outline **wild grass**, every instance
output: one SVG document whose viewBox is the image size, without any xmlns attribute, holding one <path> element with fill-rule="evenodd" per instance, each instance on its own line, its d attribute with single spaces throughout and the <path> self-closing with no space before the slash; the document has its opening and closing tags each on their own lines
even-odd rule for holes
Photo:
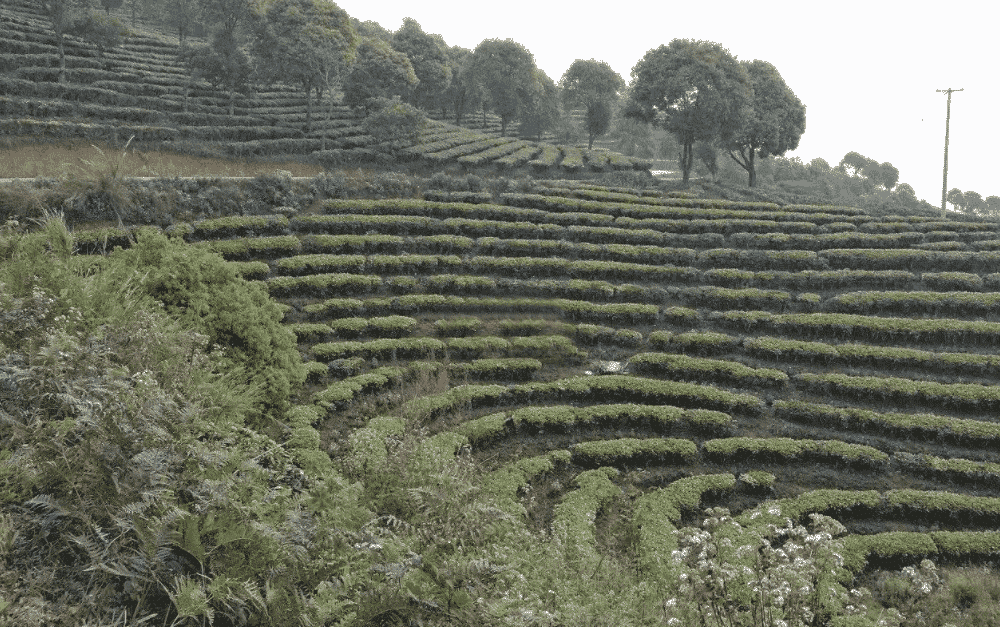
<svg viewBox="0 0 1000 627">
<path fill-rule="evenodd" d="M 325 171 L 319 165 L 277 158 L 253 160 L 194 155 L 160 146 L 133 143 L 127 159 L 123 159 L 118 175 L 125 177 L 251 177 L 273 173 L 275 169 L 290 171 L 293 177 L 313 177 Z M 118 155 L 122 149 L 107 142 L 95 142 L 86 140 L 41 143 L 14 139 L 0 144 L 0 178 L 58 178 L 71 171 L 84 178 L 99 178 L 106 170 L 107 155 Z"/>
</svg>

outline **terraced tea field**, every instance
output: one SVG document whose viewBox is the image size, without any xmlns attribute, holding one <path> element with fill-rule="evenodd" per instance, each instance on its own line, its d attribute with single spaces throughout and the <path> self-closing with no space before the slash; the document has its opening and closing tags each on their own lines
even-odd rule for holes
<svg viewBox="0 0 1000 627">
<path fill-rule="evenodd" d="M 179 58 L 179 43 L 157 32 L 139 32 L 99 59 L 91 46 L 72 36 L 66 38 L 66 83 L 58 84 L 59 64 L 56 41 L 47 19 L 30 0 L 12 0 L 0 8 L 0 82 L 0 130 L 5 136 L 55 140 L 93 140 L 125 142 L 131 137 L 143 145 L 180 146 L 189 151 L 243 158 L 298 155 L 327 166 L 386 159 L 386 147 L 364 130 L 362 113 L 341 104 L 315 103 L 309 117 L 302 93 L 280 85 L 239 96 L 235 104 L 224 87 L 214 86 L 203 79 L 191 80 Z M 523 171 L 550 175 L 586 171 L 649 170 L 649 162 L 605 151 L 499 137 L 493 126 L 477 131 L 430 119 L 416 143 L 394 159 L 405 159 L 436 168 L 492 168 L 508 172 Z"/>
<path fill-rule="evenodd" d="M 489 202 L 449 202 L 433 191 L 423 199 L 327 200 L 318 215 L 233 217 L 174 226 L 173 231 L 222 255 L 287 307 L 285 319 L 310 367 L 310 388 L 301 401 L 322 408 L 323 448 L 384 458 L 382 442 L 415 423 L 449 454 L 467 452 L 495 478 L 494 486 L 533 530 L 548 530 L 566 518 L 636 526 L 640 562 L 650 568 L 673 549 L 663 529 L 692 524 L 706 506 L 725 506 L 746 523 L 753 519 L 807 521 L 811 512 L 832 515 L 848 529 L 846 563 L 858 574 L 878 568 L 897 569 L 927 557 L 939 563 L 991 560 L 1000 547 L 1000 465 L 997 458 L 1000 357 L 998 233 L 994 224 L 900 217 L 875 219 L 851 207 L 783 206 L 637 194 L 564 181 L 548 181 L 543 194 L 506 194 Z"/>
<path fill-rule="evenodd" d="M 712 200 L 680 193 L 608 187 L 549 177 L 648 168 L 650 164 L 609 152 L 535 142 L 430 122 L 401 158 L 440 170 L 470 169 L 542 176 L 530 192 L 423 190 L 414 198 L 331 199 L 276 215 L 235 215 L 171 225 L 168 232 L 221 256 L 282 304 L 310 376 L 297 398 L 287 449 L 331 456 L 339 472 L 366 477 L 368 491 L 401 467 L 400 457 L 460 462 L 497 507 L 468 515 L 510 523 L 536 545 L 496 547 L 475 577 L 499 577 L 505 560 L 525 551 L 567 566 L 550 581 L 540 566 L 529 586 L 552 594 L 531 602 L 570 617 L 587 614 L 554 592 L 576 581 L 583 597 L 595 583 L 653 598 L 675 582 L 676 530 L 703 522 L 705 508 L 725 506 L 742 526 L 809 524 L 812 513 L 833 517 L 845 527 L 843 561 L 855 583 L 929 558 L 938 564 L 994 563 L 1000 550 L 1000 356 L 1000 224 L 908 216 L 872 217 L 858 208 Z M 385 158 L 384 148 L 364 133 L 361 116 L 344 107 L 315 112 L 308 132 L 300 93 L 276 88 L 240 102 L 230 115 L 228 96 L 206 83 L 187 85 L 174 42 L 150 35 L 136 36 L 100 61 L 78 41 L 67 44 L 67 84 L 57 84 L 55 45 L 45 22 L 27 0 L 13 0 L 0 9 L 0 130 L 47 139 L 124 140 L 204 147 L 207 153 L 231 156 L 307 155 L 327 166 Z M 130 241 L 123 229 L 76 230 L 77 249 L 94 256 Z M 386 555 L 380 568 L 387 582 L 422 581 L 419 558 Z M 380 533 L 403 527 L 412 513 L 402 499 L 384 498 L 375 509 Z M 424 591 L 449 590 L 445 604 L 466 608 L 474 602 L 457 575 L 435 573 Z M 465 493 L 448 502 L 458 513 L 473 497 Z M 354 552 L 382 550 L 375 534 Z M 625 579 L 600 580 L 602 568 Z M 418 486 L 413 493 L 432 494 L 436 486 Z"/>
</svg>

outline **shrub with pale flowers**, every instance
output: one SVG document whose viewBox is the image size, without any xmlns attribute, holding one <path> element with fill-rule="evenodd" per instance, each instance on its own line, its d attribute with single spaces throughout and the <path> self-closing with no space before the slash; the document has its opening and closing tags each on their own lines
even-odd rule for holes
<svg viewBox="0 0 1000 627">
<path fill-rule="evenodd" d="M 727 508 L 706 509 L 707 516 L 700 526 L 677 530 L 678 548 L 671 555 L 680 568 L 678 593 L 663 604 L 668 625 L 756 625 L 771 627 L 796 627 L 826 624 L 846 626 L 876 625 L 890 627 L 899 625 L 899 616 L 870 615 L 864 601 L 872 596 L 866 589 L 847 591 L 843 584 L 850 582 L 851 574 L 843 568 L 843 542 L 836 539 L 847 531 L 836 519 L 812 513 L 809 530 L 786 519 L 784 528 L 771 524 L 762 527 L 744 528 L 730 517 Z M 777 516 L 781 511 L 775 508 L 768 512 Z"/>
</svg>

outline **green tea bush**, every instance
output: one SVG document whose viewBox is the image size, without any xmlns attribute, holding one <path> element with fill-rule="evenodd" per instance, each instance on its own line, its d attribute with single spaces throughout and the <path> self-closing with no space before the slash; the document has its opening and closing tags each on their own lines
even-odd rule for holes
<svg viewBox="0 0 1000 627">
<path fill-rule="evenodd" d="M 426 113 L 406 103 L 401 102 L 397 99 L 378 98 L 371 108 L 371 112 L 365 119 L 362 125 L 365 134 L 370 136 L 380 143 L 390 143 L 389 148 L 395 151 L 409 146 L 416 142 L 419 130 L 426 120 Z"/>
</svg>

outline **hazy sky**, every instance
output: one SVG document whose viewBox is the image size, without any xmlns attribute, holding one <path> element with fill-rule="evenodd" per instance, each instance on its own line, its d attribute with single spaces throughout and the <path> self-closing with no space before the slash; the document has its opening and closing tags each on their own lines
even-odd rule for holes
<svg viewBox="0 0 1000 627">
<path fill-rule="evenodd" d="M 633 66 L 649 51 L 676 38 L 707 40 L 721 44 L 740 60 L 760 59 L 772 63 L 806 107 L 806 130 L 796 151 L 785 153 L 807 162 L 820 156 L 834 166 L 851 150 L 881 162 L 888 161 L 900 170 L 900 182 L 909 183 L 921 199 L 940 205 L 947 96 L 934 90 L 965 88 L 952 96 L 948 189 L 975 190 L 984 196 L 1000 195 L 1000 177 L 995 172 L 995 152 L 1000 141 L 1000 86 L 995 72 L 1000 52 L 996 37 L 996 13 L 985 0 L 954 0 L 934 4 L 876 0 L 861 2 L 818 3 L 753 1 L 599 3 L 600 11 L 584 9 L 590 3 L 512 0 L 502 2 L 367 0 L 341 0 L 336 3 L 360 21 L 374 20 L 393 32 L 401 26 L 404 17 L 413 17 L 426 32 L 441 34 L 447 43 L 473 49 L 485 38 L 514 39 L 532 51 L 537 65 L 556 82 L 576 58 L 606 61 L 629 83 Z"/>
</svg>

